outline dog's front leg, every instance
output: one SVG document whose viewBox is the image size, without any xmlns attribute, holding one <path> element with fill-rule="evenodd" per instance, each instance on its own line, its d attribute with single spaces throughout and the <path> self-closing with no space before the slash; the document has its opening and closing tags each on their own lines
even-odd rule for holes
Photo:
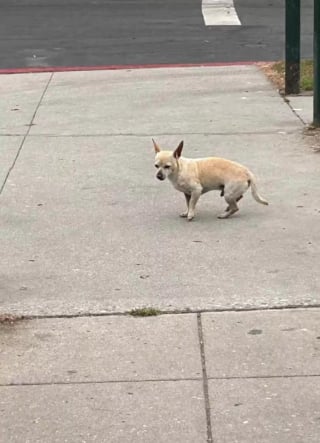
<svg viewBox="0 0 320 443">
<path fill-rule="evenodd" d="M 186 218 L 188 216 L 189 208 L 189 204 L 191 197 L 191 195 L 189 194 L 184 193 L 185 198 L 187 207 L 186 211 L 182 212 L 180 215 L 180 217 Z"/>
<path fill-rule="evenodd" d="M 195 212 L 195 208 L 198 201 L 201 195 L 202 191 L 202 189 L 201 188 L 197 189 L 199 188 L 196 189 L 192 191 L 189 203 L 188 213 L 187 217 L 188 221 L 190 221 L 194 218 Z"/>
</svg>

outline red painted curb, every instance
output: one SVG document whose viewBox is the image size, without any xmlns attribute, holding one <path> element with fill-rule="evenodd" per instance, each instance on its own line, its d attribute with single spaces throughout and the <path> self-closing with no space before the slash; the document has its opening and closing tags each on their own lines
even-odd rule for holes
<svg viewBox="0 0 320 443">
<path fill-rule="evenodd" d="M 160 64 L 152 64 L 130 65 L 116 65 L 94 66 L 78 66 L 46 67 L 34 67 L 18 68 L 0 69 L 0 74 L 12 74 L 35 73 L 43 73 L 50 72 L 48 73 L 61 72 L 84 71 L 116 70 L 124 70 L 147 69 L 169 68 L 208 67 L 238 66 L 245 65 L 254 65 L 259 62 L 255 62 L 249 61 L 247 62 L 229 62 L 225 63 L 221 62 L 203 63 Z"/>
</svg>

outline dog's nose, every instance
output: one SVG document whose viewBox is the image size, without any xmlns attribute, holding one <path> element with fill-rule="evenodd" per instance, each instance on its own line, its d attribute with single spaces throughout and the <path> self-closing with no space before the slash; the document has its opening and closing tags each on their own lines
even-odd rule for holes
<svg viewBox="0 0 320 443">
<path fill-rule="evenodd" d="M 162 172 L 160 171 L 159 171 L 156 176 L 159 180 L 163 181 L 165 178 Z"/>
</svg>

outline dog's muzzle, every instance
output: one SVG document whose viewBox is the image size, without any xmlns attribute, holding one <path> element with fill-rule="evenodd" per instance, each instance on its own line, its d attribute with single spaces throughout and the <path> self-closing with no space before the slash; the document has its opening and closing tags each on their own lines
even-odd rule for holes
<svg viewBox="0 0 320 443">
<path fill-rule="evenodd" d="M 156 176 L 159 180 L 163 181 L 165 178 L 164 174 L 160 171 L 156 174 Z"/>
</svg>

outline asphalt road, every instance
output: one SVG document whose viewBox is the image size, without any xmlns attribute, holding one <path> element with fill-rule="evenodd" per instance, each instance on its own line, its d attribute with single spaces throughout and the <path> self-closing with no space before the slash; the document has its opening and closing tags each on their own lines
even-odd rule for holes
<svg viewBox="0 0 320 443">
<path fill-rule="evenodd" d="M 205 26 L 200 0 L 0 0 L 0 48 L 1 52 L 0 69 L 13 68 L 63 66 L 90 66 L 136 64 L 193 63 L 276 60 L 284 57 L 284 0 L 234 0 L 235 9 L 241 23 L 239 26 Z M 302 52 L 303 56 L 308 57 L 312 55 L 312 8 L 313 0 L 303 0 L 302 21 L 303 25 Z"/>
</svg>

